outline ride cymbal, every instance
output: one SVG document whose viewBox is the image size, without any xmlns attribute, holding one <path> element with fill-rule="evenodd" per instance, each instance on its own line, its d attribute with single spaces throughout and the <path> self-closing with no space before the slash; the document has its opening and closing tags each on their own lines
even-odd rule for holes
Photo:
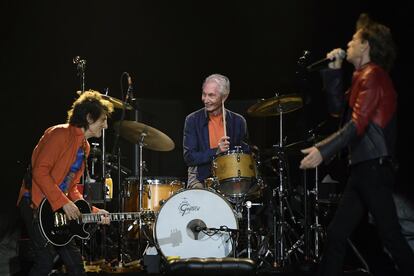
<svg viewBox="0 0 414 276">
<path fill-rule="evenodd" d="M 133 121 L 129 121 L 126 120 L 122 121 L 118 121 L 114 123 L 115 130 L 119 130 L 121 136 L 130 142 L 135 144 L 139 144 L 142 139 L 144 147 L 152 150 L 159 151 L 170 151 L 174 149 L 175 145 L 171 138 L 162 132 L 154 128 L 139 122 Z"/>
<path fill-rule="evenodd" d="M 281 114 L 281 113 L 285 114 L 297 110 L 303 106 L 303 101 L 301 97 L 293 94 L 277 96 L 268 99 L 264 99 L 248 108 L 247 113 L 252 116 L 259 117 L 276 116 Z"/>
</svg>

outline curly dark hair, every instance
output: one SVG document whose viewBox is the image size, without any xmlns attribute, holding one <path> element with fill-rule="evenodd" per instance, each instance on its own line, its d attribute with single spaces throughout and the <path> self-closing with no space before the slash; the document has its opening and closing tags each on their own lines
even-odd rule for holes
<svg viewBox="0 0 414 276">
<path fill-rule="evenodd" d="M 107 100 L 103 99 L 101 95 L 98 91 L 88 90 L 81 94 L 77 100 L 72 104 L 72 108 L 68 112 L 67 123 L 74 126 L 87 129 L 89 128 L 89 124 L 87 120 L 87 115 L 89 114 L 94 122 L 99 119 L 102 114 L 110 116 L 114 109 L 113 104 Z"/>
<path fill-rule="evenodd" d="M 396 56 L 396 46 L 393 40 L 390 29 L 386 26 L 375 21 L 370 18 L 368 14 L 362 13 L 359 17 L 356 24 L 356 30 L 360 31 L 361 39 L 368 41 L 370 46 L 370 60 L 379 65 L 385 69 L 385 70 L 390 71 L 394 63 Z"/>
</svg>

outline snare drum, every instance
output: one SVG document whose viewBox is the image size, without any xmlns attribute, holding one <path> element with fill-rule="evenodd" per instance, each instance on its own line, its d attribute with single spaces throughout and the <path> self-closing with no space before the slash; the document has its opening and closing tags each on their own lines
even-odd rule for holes
<svg viewBox="0 0 414 276">
<path fill-rule="evenodd" d="M 212 163 L 213 176 L 218 182 L 215 188 L 218 192 L 231 197 L 240 197 L 250 194 L 256 184 L 257 173 L 257 169 L 255 161 L 252 155 L 239 150 L 234 150 L 221 153 L 215 157 Z"/>
</svg>

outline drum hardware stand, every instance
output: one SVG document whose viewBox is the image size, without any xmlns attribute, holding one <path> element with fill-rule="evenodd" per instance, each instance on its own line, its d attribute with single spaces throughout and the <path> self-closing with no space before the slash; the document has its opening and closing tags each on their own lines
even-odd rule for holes
<svg viewBox="0 0 414 276">
<path fill-rule="evenodd" d="M 253 206 L 263 206 L 263 203 L 253 203 L 250 201 L 246 201 L 244 205 L 246 207 L 247 211 L 247 256 L 250 260 L 251 258 L 252 249 L 251 246 L 251 236 L 252 232 L 251 227 L 251 219 L 250 208 Z"/>
<path fill-rule="evenodd" d="M 119 267 L 123 267 L 126 262 L 124 261 L 127 259 L 131 259 L 131 258 L 126 252 L 125 254 L 124 245 L 124 239 L 125 223 L 121 221 L 118 231 L 119 231 L 118 236 L 118 261 Z M 117 160 L 118 170 L 118 200 L 119 206 L 118 208 L 119 212 L 124 212 L 124 199 L 123 201 L 124 196 L 121 185 L 121 151 L 119 146 L 118 148 Z"/>
<path fill-rule="evenodd" d="M 143 132 L 140 137 L 138 144 L 134 143 L 134 176 L 139 178 L 138 196 L 139 194 L 138 212 L 142 211 L 142 205 L 144 189 L 143 184 L 143 170 L 146 170 L 146 165 L 144 160 L 143 162 L 143 154 L 144 140 L 147 134 Z M 129 87 L 127 93 L 126 98 L 130 100 L 134 107 L 134 120 L 139 123 L 140 116 L 138 104 L 138 99 L 134 97 L 132 86 L 132 81 L 130 76 L 127 72 L 128 80 Z M 139 237 L 138 248 L 139 258 L 141 258 L 143 254 L 141 251 L 141 242 L 142 237 L 141 233 L 143 224 L 141 217 L 138 220 L 138 222 L 134 221 L 134 224 L 138 224 L 138 230 L 140 233 Z M 150 190 L 149 188 L 148 195 L 148 199 L 152 198 L 151 197 Z"/>
<path fill-rule="evenodd" d="M 91 175 L 94 176 L 95 176 L 95 164 L 98 160 L 96 156 L 93 156 L 92 160 L 91 161 Z M 91 143 L 94 149 L 96 150 L 99 145 L 99 143 Z"/>
<path fill-rule="evenodd" d="M 284 142 L 283 135 L 283 109 L 279 100 L 277 107 L 276 108 L 279 115 L 279 142 L 277 146 L 278 164 L 279 186 L 273 190 L 273 199 L 277 194 L 278 200 L 278 207 L 273 214 L 273 234 L 274 242 L 273 267 L 278 268 L 283 268 L 286 264 L 287 258 L 290 256 L 286 253 L 293 249 L 287 249 L 286 246 L 288 241 L 286 229 L 295 234 L 294 230 L 289 225 L 285 218 L 285 212 L 288 211 L 292 221 L 296 223 L 296 221 L 287 199 L 286 182 L 286 169 L 284 165 L 286 164 L 283 147 Z M 278 93 L 275 97 L 279 97 Z"/>
<path fill-rule="evenodd" d="M 278 209 L 279 221 L 277 219 L 276 212 L 274 212 L 273 217 L 273 227 L 274 249 L 274 260 L 273 267 L 283 267 L 285 263 L 284 253 L 285 249 L 285 240 L 283 236 L 284 232 L 283 229 L 286 223 L 284 217 L 284 202 L 283 198 L 285 197 L 284 182 L 284 170 L 282 162 L 283 162 L 282 158 L 278 158 L 279 168 L 279 187 L 273 190 L 273 196 L 278 195 L 279 203 Z M 279 115 L 279 150 L 282 150 L 283 144 L 283 111 L 280 104 L 276 107 L 280 114 Z M 278 152 L 280 156 L 282 152 Z M 275 96 L 278 96 L 277 92 Z"/>
<path fill-rule="evenodd" d="M 317 261 L 320 257 L 320 241 L 321 234 L 323 231 L 322 226 L 319 222 L 319 182 L 318 171 L 318 167 L 316 167 L 315 170 L 315 185 L 314 189 L 309 192 L 309 193 L 314 195 L 314 222 L 311 226 L 310 224 L 310 229 L 313 230 L 313 235 L 314 257 Z"/>
<path fill-rule="evenodd" d="M 144 190 L 143 183 L 143 178 L 144 162 L 142 157 L 143 155 L 144 140 L 147 134 L 143 132 L 140 137 L 138 142 L 139 148 L 139 181 L 138 194 L 139 198 L 138 203 L 138 211 L 141 212 L 143 208 L 142 209 L 143 201 L 143 194 Z M 139 238 L 137 244 L 138 256 L 140 260 L 143 256 L 144 252 L 141 252 L 142 234 L 143 228 L 142 230 L 143 226 L 142 218 L 140 217 L 135 221 L 132 223 L 138 225 Z M 148 195 L 148 199 L 152 198 L 151 197 L 150 189 L 149 188 Z"/>
<path fill-rule="evenodd" d="M 119 145 L 118 147 L 118 142 L 120 134 L 121 125 L 125 117 L 125 109 L 127 108 L 122 108 L 122 112 L 120 120 L 120 124 L 118 129 L 116 129 L 115 140 L 112 153 L 114 155 L 115 151 L 118 150 L 117 158 L 118 172 L 118 212 L 124 212 L 125 208 L 125 204 L 124 199 L 125 196 L 121 186 L 121 172 L 122 174 L 121 165 L 121 153 Z M 119 228 L 118 233 L 118 266 L 123 268 L 124 262 L 124 256 L 128 257 L 128 254 L 124 253 L 123 246 L 124 239 L 125 223 L 121 222 L 120 230 Z M 127 101 L 132 93 L 132 86 L 130 76 L 126 71 L 121 74 L 121 89 L 122 87 L 122 78 L 125 74 L 128 78 L 129 87 L 124 99 L 122 99 L 124 104 Z M 103 149 L 103 156 L 102 160 L 103 164 L 104 169 L 107 164 L 105 157 L 105 152 Z M 106 176 L 105 171 L 103 169 L 103 175 Z M 105 95 L 109 94 L 107 89 Z"/>
<path fill-rule="evenodd" d="M 85 77 L 86 65 L 86 61 L 85 59 L 81 59 L 80 56 L 75 56 L 72 61 L 75 65 L 76 63 L 77 71 L 77 76 L 79 76 L 80 80 L 80 85 L 81 93 L 82 95 L 85 91 Z M 89 172 L 86 172 L 86 176 L 85 177 L 85 172 L 82 176 L 82 182 L 84 186 L 84 192 L 86 186 L 87 190 L 88 193 L 88 187 L 90 182 L 92 182 L 92 181 L 89 176 Z M 86 170 L 88 169 L 86 163 L 85 166 Z M 94 162 L 92 160 L 92 166 L 94 166 Z M 81 244 L 86 246 L 86 242 Z M 100 251 L 103 253 L 105 251 Z M 104 135 L 104 131 L 103 129 L 103 133 Z M 102 249 L 103 250 L 104 246 Z"/>
<path fill-rule="evenodd" d="M 304 236 L 303 234 L 305 250 L 304 253 L 305 262 L 309 262 L 311 260 L 310 249 L 310 241 L 309 243 L 310 237 L 309 214 L 308 198 L 309 192 L 308 194 L 307 181 L 307 170 L 304 170 L 303 173 L 304 193 L 303 195 L 304 197 L 303 204 L 304 202 Z"/>
<path fill-rule="evenodd" d="M 318 261 L 320 257 L 321 241 L 323 230 L 322 226 L 319 222 L 319 167 L 317 166 L 314 171 L 315 175 L 314 184 L 314 188 L 308 192 L 307 186 L 306 175 L 306 171 L 305 169 L 304 176 L 305 210 L 305 253 L 306 251 L 305 257 L 307 261 L 311 261 L 310 238 L 309 233 L 313 232 L 313 261 Z M 313 224 L 309 225 L 309 218 L 308 203 L 307 199 L 310 194 L 313 194 L 313 209 L 314 219 Z M 313 141 L 313 144 L 317 143 L 316 138 L 316 131 L 320 129 L 327 121 L 322 121 L 324 122 L 318 124 L 315 128 L 308 131 L 310 135 L 309 141 Z"/>
</svg>

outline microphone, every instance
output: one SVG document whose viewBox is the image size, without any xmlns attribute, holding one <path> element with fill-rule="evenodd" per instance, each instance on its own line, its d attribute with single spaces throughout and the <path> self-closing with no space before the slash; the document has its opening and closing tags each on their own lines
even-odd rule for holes
<svg viewBox="0 0 414 276">
<path fill-rule="evenodd" d="M 131 96 L 133 88 L 132 83 L 132 79 L 130 75 L 126 72 L 128 84 L 128 87 L 125 99 L 126 104 L 130 98 L 132 98 Z"/>
<path fill-rule="evenodd" d="M 333 62 L 337 59 L 335 58 L 331 59 L 327 58 L 324 58 L 313 63 L 308 66 L 307 65 L 307 70 L 310 72 L 322 69 L 326 67 L 331 62 Z M 342 51 L 339 51 L 339 56 L 342 60 L 343 59 L 346 57 L 346 53 L 344 50 L 340 50 Z"/>
<path fill-rule="evenodd" d="M 192 230 L 195 232 L 199 232 L 207 230 L 207 228 L 202 226 L 196 225 L 195 226 Z"/>
</svg>

